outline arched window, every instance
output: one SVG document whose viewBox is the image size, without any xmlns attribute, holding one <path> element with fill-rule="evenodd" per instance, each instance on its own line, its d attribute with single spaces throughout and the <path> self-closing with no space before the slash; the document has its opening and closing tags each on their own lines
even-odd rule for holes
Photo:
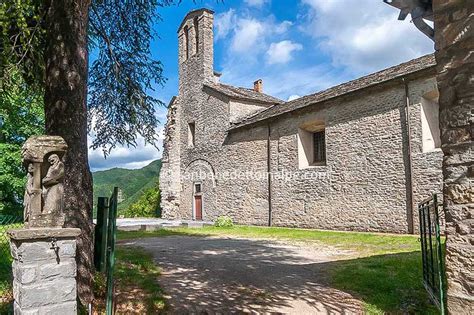
<svg viewBox="0 0 474 315">
<path fill-rule="evenodd" d="M 199 34 L 198 21 L 198 17 L 195 17 L 193 21 L 195 36 L 195 53 L 198 54 L 199 50 Z"/>
<path fill-rule="evenodd" d="M 188 60 L 189 56 L 189 31 L 188 26 L 186 26 L 184 27 L 185 43 L 185 60 Z"/>
</svg>

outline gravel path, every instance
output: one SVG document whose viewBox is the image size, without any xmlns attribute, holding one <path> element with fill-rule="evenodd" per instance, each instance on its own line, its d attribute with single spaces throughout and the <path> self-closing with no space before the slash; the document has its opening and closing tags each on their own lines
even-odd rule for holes
<svg viewBox="0 0 474 315">
<path fill-rule="evenodd" d="M 361 303 L 347 293 L 331 288 L 328 284 L 325 270 L 343 256 L 349 257 L 351 253 L 341 251 L 325 246 L 294 244 L 265 240 L 207 237 L 169 236 L 171 237 L 147 238 L 120 242 L 124 245 L 141 246 L 153 253 L 155 260 L 163 271 L 159 281 L 166 294 L 170 307 L 170 313 L 181 314 L 277 313 L 294 314 L 361 314 Z"/>
</svg>

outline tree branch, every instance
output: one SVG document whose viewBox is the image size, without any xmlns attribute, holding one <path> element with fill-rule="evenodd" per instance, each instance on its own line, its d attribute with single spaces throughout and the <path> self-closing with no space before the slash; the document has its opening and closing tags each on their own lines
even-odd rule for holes
<svg viewBox="0 0 474 315">
<path fill-rule="evenodd" d="M 102 21 L 99 15 L 96 10 L 94 5 L 91 5 L 92 12 L 93 12 L 97 19 L 100 25 L 101 29 L 96 25 L 93 19 L 90 20 L 90 24 L 94 29 L 97 33 L 97 34 L 101 36 L 105 42 L 108 48 L 109 55 L 111 59 L 114 63 L 114 68 L 115 74 L 118 78 L 118 75 L 120 71 L 120 63 L 116 57 L 113 49 L 112 46 L 110 39 L 105 32 L 105 29 L 102 23 Z"/>
</svg>

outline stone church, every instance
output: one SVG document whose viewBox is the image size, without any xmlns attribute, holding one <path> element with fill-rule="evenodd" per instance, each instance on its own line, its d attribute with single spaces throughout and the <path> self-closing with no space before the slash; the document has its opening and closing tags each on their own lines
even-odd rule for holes
<svg viewBox="0 0 474 315">
<path fill-rule="evenodd" d="M 238 224 L 265 225 L 343 230 L 415 233 L 418 227 L 417 203 L 435 193 L 442 193 L 442 157 L 438 117 L 438 94 L 435 76 L 435 61 L 433 55 L 427 55 L 325 90 L 290 101 L 284 101 L 264 93 L 264 82 L 256 80 L 251 88 L 237 87 L 221 83 L 213 67 L 213 12 L 206 8 L 187 13 L 178 30 L 179 44 L 179 93 L 169 104 L 165 135 L 160 185 L 162 197 L 162 216 L 167 219 L 214 220 L 220 216 L 229 216 Z"/>
</svg>

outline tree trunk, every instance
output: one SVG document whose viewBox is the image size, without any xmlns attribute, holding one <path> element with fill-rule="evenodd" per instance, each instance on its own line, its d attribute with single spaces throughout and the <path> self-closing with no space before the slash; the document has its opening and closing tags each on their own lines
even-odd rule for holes
<svg viewBox="0 0 474 315">
<path fill-rule="evenodd" d="M 443 165 L 444 187 L 443 191 L 446 216 L 446 268 L 448 289 L 447 294 L 448 313 L 453 314 L 472 314 L 474 310 L 474 298 L 472 294 L 474 287 L 473 277 L 474 263 L 474 189 L 472 183 L 474 175 L 474 158 L 473 154 L 474 142 L 473 114 L 474 102 L 474 0 L 433 0 L 435 23 L 436 56 L 438 72 L 437 78 L 440 95 L 440 125 L 442 136 L 442 149 L 444 153 Z"/>
<path fill-rule="evenodd" d="M 82 304 L 86 305 L 92 301 L 92 255 L 93 251 L 92 234 L 92 179 L 88 163 L 87 126 L 87 107 L 86 103 L 88 67 L 87 35 L 88 23 L 88 15 L 90 0 L 48 0 L 47 4 L 46 27 L 47 32 L 46 39 L 45 62 L 46 67 L 45 78 L 45 124 L 47 134 L 63 136 L 68 145 L 68 152 L 65 158 L 65 175 L 64 186 L 66 221 L 65 226 L 81 228 L 82 232 L 77 241 L 77 264 L 78 296 Z"/>
</svg>

